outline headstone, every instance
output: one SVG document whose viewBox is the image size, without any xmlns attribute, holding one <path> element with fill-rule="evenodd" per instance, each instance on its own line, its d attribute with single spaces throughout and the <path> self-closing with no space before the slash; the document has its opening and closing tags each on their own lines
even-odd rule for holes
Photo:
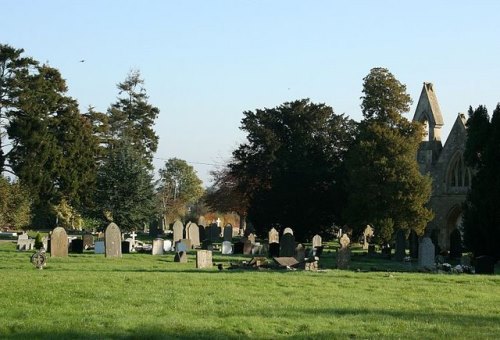
<svg viewBox="0 0 500 340">
<path fill-rule="evenodd" d="M 338 248 L 337 254 L 337 258 L 336 260 L 338 269 L 347 269 L 350 267 L 351 253 L 350 244 L 350 240 L 347 234 L 343 234 L 339 241 L 341 246 L 339 250 Z"/>
<path fill-rule="evenodd" d="M 396 239 L 395 256 L 394 256 L 396 261 L 403 261 L 406 256 L 406 244 L 405 231 L 401 229 L 398 229 L 396 233 Z"/>
<path fill-rule="evenodd" d="M 280 244 L 278 243 L 270 243 L 269 245 L 269 249 L 268 256 L 271 257 L 279 257 L 280 249 Z"/>
<path fill-rule="evenodd" d="M 418 264 L 420 267 L 433 268 L 435 264 L 435 248 L 433 243 L 432 242 L 431 238 L 427 237 L 424 237 L 420 240 L 419 245 L 418 255 L 419 254 L 418 260 Z"/>
<path fill-rule="evenodd" d="M 410 256 L 411 258 L 416 259 L 418 258 L 418 246 L 419 244 L 418 237 L 417 233 L 413 230 L 411 230 L 409 236 L 409 248 Z"/>
<path fill-rule="evenodd" d="M 56 227 L 52 232 L 51 237 L 51 257 L 68 257 L 68 237 L 66 232 L 64 228 L 60 227 Z"/>
<path fill-rule="evenodd" d="M 35 239 L 26 239 L 22 238 L 24 239 L 18 239 L 17 244 L 17 249 L 21 251 L 28 251 L 34 249 L 35 241 Z"/>
<path fill-rule="evenodd" d="M 252 244 L 255 244 L 256 240 L 255 234 L 251 233 L 250 233 L 247 238 Z"/>
<path fill-rule="evenodd" d="M 173 225 L 173 240 L 172 240 L 174 244 L 178 241 L 182 239 L 183 239 L 183 231 L 184 227 L 181 221 L 180 220 L 176 220 Z"/>
<path fill-rule="evenodd" d="M 71 243 L 71 252 L 74 253 L 83 253 L 84 249 L 84 243 L 83 239 L 73 239 Z"/>
<path fill-rule="evenodd" d="M 243 254 L 244 246 L 244 242 L 239 241 L 234 244 L 234 249 L 233 253 L 236 254 Z"/>
<path fill-rule="evenodd" d="M 363 248 L 364 250 L 368 250 L 368 247 L 374 235 L 374 231 L 372 227 L 369 225 L 368 224 L 363 232 Z"/>
<path fill-rule="evenodd" d="M 472 264 L 472 260 L 471 255 L 467 254 L 463 255 L 462 256 L 460 262 L 461 265 L 464 266 L 471 266 Z"/>
<path fill-rule="evenodd" d="M 198 220 L 198 225 L 201 226 L 205 227 L 206 225 L 205 217 L 204 216 L 200 216 Z"/>
<path fill-rule="evenodd" d="M 37 268 L 41 270 L 46 264 L 46 255 L 44 250 L 42 249 L 39 250 L 31 256 L 31 261 L 33 265 Z"/>
<path fill-rule="evenodd" d="M 300 263 L 293 257 L 274 257 L 273 259 L 278 265 L 279 266 L 285 268 L 292 268 L 298 265 Z"/>
<path fill-rule="evenodd" d="M 213 266 L 212 255 L 212 251 L 206 250 L 198 250 L 196 253 L 196 268 L 201 269 L 208 268 L 212 268 Z"/>
<path fill-rule="evenodd" d="M 187 257 L 187 253 L 185 251 L 176 252 L 176 253 L 174 257 L 174 262 L 185 263 L 189 262 L 188 261 Z"/>
<path fill-rule="evenodd" d="M 370 244 L 368 248 L 368 255 L 372 256 L 376 254 L 376 249 L 375 244 Z"/>
<path fill-rule="evenodd" d="M 152 245 L 152 255 L 163 255 L 164 253 L 164 240 L 160 238 L 157 238 L 153 240 Z"/>
<path fill-rule="evenodd" d="M 222 255 L 227 255 L 232 254 L 233 249 L 232 248 L 232 243 L 229 241 L 223 241 L 222 244 L 221 251 Z"/>
<path fill-rule="evenodd" d="M 279 232 L 274 228 L 273 228 L 269 231 L 268 236 L 268 240 L 269 244 L 274 243 L 279 243 Z"/>
<path fill-rule="evenodd" d="M 291 233 L 286 233 L 281 237 L 280 246 L 280 257 L 293 257 L 295 254 L 295 246 L 296 248 L 294 235 Z"/>
<path fill-rule="evenodd" d="M 121 248 L 122 254 L 127 254 L 131 253 L 132 246 L 131 241 L 128 241 L 126 240 L 121 242 Z"/>
<path fill-rule="evenodd" d="M 149 236 L 153 238 L 157 238 L 159 234 L 160 230 L 159 229 L 158 223 L 153 223 L 150 225 L 149 232 Z"/>
<path fill-rule="evenodd" d="M 209 230 L 209 234 L 208 238 L 213 242 L 218 242 L 220 233 L 220 228 L 216 223 L 212 223 L 210 226 Z"/>
<path fill-rule="evenodd" d="M 263 253 L 263 245 L 262 245 L 258 242 L 257 242 L 252 245 L 251 255 L 262 255 Z"/>
<path fill-rule="evenodd" d="M 103 241 L 95 241 L 94 246 L 94 253 L 97 254 L 104 254 L 105 252 L 105 242 Z"/>
<path fill-rule="evenodd" d="M 312 247 L 314 248 L 323 246 L 322 245 L 322 239 L 320 235 L 317 234 L 313 237 L 312 242 Z"/>
<path fill-rule="evenodd" d="M 478 274 L 494 274 L 494 270 L 495 260 L 493 257 L 484 255 L 480 256 L 475 259 L 475 273 Z"/>
<path fill-rule="evenodd" d="M 28 234 L 27 233 L 23 233 L 19 235 L 18 236 L 18 241 L 21 240 L 28 240 L 29 238 Z"/>
<path fill-rule="evenodd" d="M 122 256 L 121 247 L 121 232 L 118 226 L 114 223 L 110 223 L 107 227 L 105 231 L 105 256 L 108 258 L 119 258 Z"/>
<path fill-rule="evenodd" d="M 188 250 L 192 249 L 192 245 L 191 240 L 187 239 L 183 239 L 179 241 L 181 242 L 179 243 L 183 243 L 185 246 L 186 250 Z"/>
<path fill-rule="evenodd" d="M 305 247 L 301 244 L 300 243 L 296 246 L 295 251 L 295 257 L 298 262 L 303 262 L 305 258 Z"/>
<path fill-rule="evenodd" d="M 198 225 L 194 223 L 190 223 L 186 228 L 186 238 L 190 240 L 191 242 L 192 247 L 196 248 L 196 247 L 200 246 L 200 234 L 199 230 Z"/>
<path fill-rule="evenodd" d="M 208 240 L 204 240 L 202 243 L 202 249 L 205 250 L 209 250 L 213 251 L 214 247 L 212 242 Z"/>
<path fill-rule="evenodd" d="M 223 240 L 231 242 L 232 241 L 233 233 L 233 228 L 231 224 L 227 224 L 224 228 L 223 235 Z"/>
<path fill-rule="evenodd" d="M 290 228 L 288 227 L 284 229 L 283 234 L 287 234 L 288 233 L 293 235 L 293 230 Z"/>
<path fill-rule="evenodd" d="M 206 231 L 204 226 L 202 225 L 198 225 L 199 231 L 199 235 L 200 243 L 201 243 L 208 238 L 206 236 Z"/>
<path fill-rule="evenodd" d="M 170 240 L 164 240 L 163 246 L 164 252 L 168 252 L 172 251 L 172 241 Z"/>
<path fill-rule="evenodd" d="M 83 246 L 85 250 L 93 247 L 94 243 L 94 239 L 92 234 L 84 234 L 82 238 L 83 240 Z"/>
<path fill-rule="evenodd" d="M 450 235 L 450 251 L 449 256 L 454 259 L 461 258 L 463 250 L 462 244 L 462 240 L 460 232 L 456 227 Z"/>
<path fill-rule="evenodd" d="M 243 254 L 246 255 L 251 255 L 252 253 L 252 251 L 253 245 L 251 241 L 247 239 L 247 240 L 244 241 L 243 246 Z"/>
</svg>

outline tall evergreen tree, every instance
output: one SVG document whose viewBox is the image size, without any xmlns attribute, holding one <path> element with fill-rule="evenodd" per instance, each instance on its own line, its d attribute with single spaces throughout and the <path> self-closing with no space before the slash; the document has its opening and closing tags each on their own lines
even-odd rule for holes
<svg viewBox="0 0 500 340">
<path fill-rule="evenodd" d="M 397 229 L 412 229 L 421 235 L 433 214 L 425 206 L 431 195 L 431 179 L 420 174 L 416 158 L 417 150 L 423 134 L 423 127 L 418 123 L 409 121 L 401 115 L 408 111 L 411 100 L 406 91 L 406 86 L 400 83 L 386 68 L 373 68 L 364 80 L 362 102 L 361 106 L 364 119 L 360 124 L 356 144 L 350 149 L 347 160 L 349 200 L 345 214 L 350 226 L 359 231 L 367 224 L 374 225 L 377 234 L 387 234 L 387 230 L 380 230 L 393 225 Z"/>
<path fill-rule="evenodd" d="M 465 160 L 474 170 L 471 188 L 468 193 L 464 208 L 463 224 L 464 232 L 464 240 L 467 247 L 472 250 L 475 256 L 488 255 L 500 260 L 500 248 L 497 243 L 500 238 L 500 211 L 497 206 L 500 200 L 500 105 L 499 103 L 494 111 L 490 122 L 485 106 L 480 106 L 475 110 L 469 108 L 469 118 L 467 122 L 467 137 L 465 156 Z"/>
</svg>

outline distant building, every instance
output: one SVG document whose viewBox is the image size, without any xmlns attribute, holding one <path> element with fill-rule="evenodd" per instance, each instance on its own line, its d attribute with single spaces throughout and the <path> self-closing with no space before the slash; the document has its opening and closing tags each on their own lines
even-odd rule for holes
<svg viewBox="0 0 500 340">
<path fill-rule="evenodd" d="M 459 114 L 444 145 L 441 140 L 441 129 L 444 123 L 435 92 L 431 83 L 424 83 L 413 120 L 424 123 L 427 133 L 420 146 L 417 157 L 421 173 L 429 173 L 432 179 L 432 193 L 429 206 L 436 216 L 429 223 L 426 230 L 438 244 L 441 250 L 450 250 L 450 235 L 462 222 L 462 204 L 465 200 L 467 192 L 471 184 L 471 169 L 465 166 L 463 157 L 466 140 L 466 118 L 464 114 Z"/>
</svg>

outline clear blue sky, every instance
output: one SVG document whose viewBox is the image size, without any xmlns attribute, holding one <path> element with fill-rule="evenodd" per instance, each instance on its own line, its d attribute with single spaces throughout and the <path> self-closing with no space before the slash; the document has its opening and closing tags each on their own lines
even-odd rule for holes
<svg viewBox="0 0 500 340">
<path fill-rule="evenodd" d="M 448 133 L 458 112 L 466 112 L 469 106 L 486 105 L 491 112 L 500 98 L 500 1 L 279 1 L 209 0 L 155 1 L 67 0 L 53 1 L 1 0 L 0 41 L 26 50 L 27 54 L 60 70 L 69 87 L 69 93 L 79 101 L 82 110 L 91 105 L 104 112 L 117 96 L 116 84 L 124 79 L 130 69 L 139 69 L 145 80 L 150 102 L 161 110 L 155 129 L 161 138 L 155 165 L 161 168 L 166 158 L 177 157 L 192 162 L 200 177 L 208 185 L 211 166 L 197 163 L 223 163 L 245 136 L 239 129 L 243 111 L 276 106 L 286 101 L 307 97 L 332 106 L 336 113 L 345 113 L 357 121 L 361 118 L 359 105 L 363 78 L 374 67 L 387 67 L 408 89 L 415 103 L 406 117 L 411 118 L 424 81 L 433 82 L 445 121 L 444 138 Z"/>
</svg>

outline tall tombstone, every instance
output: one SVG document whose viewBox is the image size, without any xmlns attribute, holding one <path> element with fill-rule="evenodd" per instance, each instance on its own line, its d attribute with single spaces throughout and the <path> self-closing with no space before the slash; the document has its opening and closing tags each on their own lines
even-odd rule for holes
<svg viewBox="0 0 500 340">
<path fill-rule="evenodd" d="M 320 235 L 317 234 L 313 237 L 312 242 L 312 246 L 313 248 L 322 247 L 322 239 Z"/>
<path fill-rule="evenodd" d="M 303 262 L 305 258 L 305 247 L 301 244 L 300 243 L 296 246 L 295 251 L 295 259 L 299 262 Z"/>
<path fill-rule="evenodd" d="M 67 233 L 64 228 L 60 227 L 56 227 L 52 232 L 50 240 L 51 240 L 50 245 L 50 249 L 51 257 L 68 257 L 68 246 L 69 246 Z"/>
<path fill-rule="evenodd" d="M 189 224 L 186 228 L 186 238 L 190 240 L 191 240 L 191 246 L 196 247 L 200 246 L 200 234 L 199 229 L 197 224 L 193 223 L 189 223 Z"/>
<path fill-rule="evenodd" d="M 420 240 L 419 244 L 418 257 L 418 265 L 421 267 L 433 268 L 435 264 L 435 247 L 430 237 L 424 237 Z"/>
<path fill-rule="evenodd" d="M 296 248 L 295 242 L 295 238 L 293 234 L 289 233 L 285 233 L 281 238 L 280 243 L 280 257 L 294 257 L 295 253 L 295 246 Z"/>
<path fill-rule="evenodd" d="M 203 225 L 198 225 L 199 231 L 199 235 L 200 243 L 201 243 L 207 239 L 206 234 L 205 226 Z"/>
<path fill-rule="evenodd" d="M 256 240 L 256 238 L 255 234 L 251 233 L 250 233 L 247 238 L 252 244 L 255 244 Z"/>
<path fill-rule="evenodd" d="M 216 242 L 219 240 L 220 234 L 220 229 L 221 229 L 216 223 L 212 223 L 210 226 L 209 231 L 209 240 L 212 242 Z"/>
<path fill-rule="evenodd" d="M 223 233 L 223 240 L 231 242 L 232 241 L 233 233 L 233 227 L 232 225 L 228 223 L 224 228 Z"/>
<path fill-rule="evenodd" d="M 196 268 L 201 269 L 208 268 L 212 268 L 213 266 L 212 255 L 212 251 L 206 250 L 198 250 L 196 253 Z"/>
<path fill-rule="evenodd" d="M 268 232 L 268 236 L 269 244 L 274 243 L 279 243 L 279 232 L 274 228 L 273 228 Z"/>
<path fill-rule="evenodd" d="M 164 253 L 164 240 L 160 238 L 157 238 L 153 240 L 152 247 L 152 255 L 163 255 Z"/>
<path fill-rule="evenodd" d="M 406 256 L 406 244 L 405 231 L 401 229 L 398 229 L 396 233 L 396 239 L 395 260 L 398 261 L 403 261 Z"/>
<path fill-rule="evenodd" d="M 279 257 L 280 255 L 280 244 L 275 242 L 274 243 L 270 243 L 268 249 L 268 256 L 271 257 Z"/>
<path fill-rule="evenodd" d="M 205 227 L 206 225 L 206 221 L 204 216 L 200 216 L 198 220 L 198 225 L 201 226 Z"/>
<path fill-rule="evenodd" d="M 246 255 L 251 255 L 252 253 L 253 244 L 252 243 L 250 240 L 246 239 L 243 243 L 243 254 Z"/>
<path fill-rule="evenodd" d="M 290 228 L 288 227 L 284 229 L 283 234 L 287 234 L 288 233 L 293 235 L 293 230 Z"/>
<path fill-rule="evenodd" d="M 338 269 L 348 269 L 350 266 L 351 257 L 350 240 L 347 234 L 343 234 L 339 241 L 341 246 L 339 250 L 338 248 L 337 254 L 337 258 L 336 260 Z"/>
<path fill-rule="evenodd" d="M 110 258 L 122 258 L 121 237 L 121 232 L 119 228 L 116 224 L 112 222 L 107 227 L 105 231 L 105 257 Z"/>
<path fill-rule="evenodd" d="M 463 250 L 462 244 L 462 240 L 460 232 L 456 227 L 450 235 L 450 258 L 455 258 L 453 259 L 461 258 Z"/>
<path fill-rule="evenodd" d="M 183 233 L 184 227 L 181 221 L 180 220 L 176 220 L 173 225 L 173 240 L 172 240 L 174 244 L 178 241 L 182 239 L 183 239 Z"/>
<path fill-rule="evenodd" d="M 374 231 L 372 227 L 369 225 L 368 224 L 363 232 L 363 247 L 361 247 L 365 250 L 368 250 L 369 244 L 371 243 L 371 239 L 372 239 L 374 235 Z"/>
<path fill-rule="evenodd" d="M 417 259 L 418 257 L 418 252 L 419 242 L 417 233 L 413 230 L 411 230 L 409 236 L 409 247 L 410 257 L 414 259 Z"/>
</svg>

